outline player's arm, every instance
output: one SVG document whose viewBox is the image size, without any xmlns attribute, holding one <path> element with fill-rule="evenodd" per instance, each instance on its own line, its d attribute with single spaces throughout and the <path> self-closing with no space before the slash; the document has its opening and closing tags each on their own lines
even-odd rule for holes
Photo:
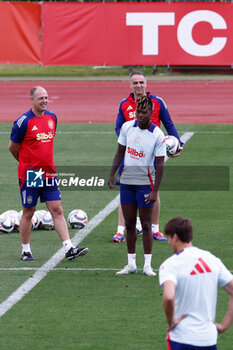
<svg viewBox="0 0 233 350">
<path fill-rule="evenodd" d="M 114 157 L 112 165 L 108 182 L 109 188 L 113 189 L 114 187 L 115 189 L 115 180 L 114 176 L 122 161 L 124 157 L 126 146 L 124 146 L 119 143 L 118 144 L 118 148 L 116 153 Z"/>
<path fill-rule="evenodd" d="M 168 135 L 170 135 L 174 136 L 178 139 L 180 143 L 180 147 L 179 152 L 175 153 L 177 154 L 170 157 L 179 156 L 181 152 L 183 149 L 183 143 L 180 139 L 179 135 L 175 126 L 171 118 L 168 110 L 163 100 L 160 98 L 159 100 L 161 108 L 160 107 L 160 112 L 159 116 L 166 130 Z"/>
<path fill-rule="evenodd" d="M 122 103 L 121 101 L 119 108 L 117 117 L 115 127 L 115 131 L 117 135 L 118 137 L 120 133 L 120 131 L 122 126 L 125 122 L 126 121 L 122 110 Z"/>
<path fill-rule="evenodd" d="M 16 143 L 10 140 L 8 147 L 9 150 L 13 156 L 18 162 L 19 159 L 19 153 L 20 143 Z"/>
<path fill-rule="evenodd" d="M 163 303 L 164 311 L 165 313 L 168 326 L 168 330 L 172 329 L 174 324 L 174 320 L 175 302 L 175 283 L 172 281 L 168 281 L 170 280 L 163 282 Z"/>
<path fill-rule="evenodd" d="M 174 329 L 178 323 L 186 317 L 186 315 L 184 315 L 180 317 L 175 319 L 174 315 L 175 311 L 175 290 L 176 286 L 174 282 L 170 280 L 168 280 L 163 283 L 163 303 L 164 311 L 165 313 L 168 326 L 168 331 Z"/>
<path fill-rule="evenodd" d="M 225 316 L 220 324 L 216 323 L 216 326 L 219 334 L 223 333 L 224 332 L 230 327 L 233 322 L 233 278 L 227 285 L 223 287 L 225 291 L 229 294 L 230 294 L 230 298 L 229 300 L 227 312 Z"/>
</svg>

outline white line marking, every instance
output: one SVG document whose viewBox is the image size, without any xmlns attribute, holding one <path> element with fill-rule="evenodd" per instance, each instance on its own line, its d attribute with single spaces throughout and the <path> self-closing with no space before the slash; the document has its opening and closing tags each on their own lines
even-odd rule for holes
<svg viewBox="0 0 233 350">
<path fill-rule="evenodd" d="M 90 135 L 95 134 L 110 134 L 114 135 L 116 133 L 112 131 L 56 131 L 56 134 L 92 134 Z M 5 135 L 5 134 L 10 135 L 11 131 L 0 131 L 0 134 Z"/>
<path fill-rule="evenodd" d="M 109 131 L 57 131 L 56 134 L 76 134 L 91 134 L 89 135 L 96 134 L 110 134 L 115 135 L 115 132 Z M 233 134 L 233 131 L 195 131 L 192 133 L 203 134 Z M 10 131 L 0 131 L 0 135 L 10 135 Z"/>
<path fill-rule="evenodd" d="M 85 271 L 89 272 L 94 271 L 119 271 L 119 268 L 55 268 L 51 271 L 62 271 L 60 272 L 69 271 Z M 0 271 L 35 271 L 39 269 L 40 268 L 0 268 Z M 138 271 L 142 271 L 144 269 L 140 269 L 139 267 Z M 160 271 L 157 269 L 152 269 L 155 271 Z M 228 270 L 232 273 L 233 271 L 233 270 Z M 47 269 L 46 271 L 48 271 Z"/>
<path fill-rule="evenodd" d="M 64 252 L 63 248 L 59 249 L 45 264 L 34 273 L 32 277 L 29 278 L 14 292 L 4 301 L 0 305 L 0 317 L 2 316 L 10 309 L 19 301 L 34 287 L 58 264 L 63 260 L 64 256 Z M 82 231 L 80 235 L 80 231 L 76 232 L 75 236 L 73 237 L 72 242 L 74 245 L 78 245 L 92 230 L 96 227 L 113 211 L 118 207 L 119 203 L 119 193 L 110 203 L 93 218 L 90 221 Z"/>
<path fill-rule="evenodd" d="M 14 292 L 4 301 L 0 305 L 0 317 L 2 316 L 10 309 L 19 301 L 33 288 L 58 264 L 63 260 L 64 256 L 64 251 L 62 247 L 41 267 L 37 269 L 35 273 L 29 278 Z M 85 228 L 80 231 L 76 232 L 76 233 L 71 242 L 76 246 L 96 227 L 113 211 L 118 207 L 119 203 L 119 199 L 120 195 L 118 194 L 110 203 L 93 218 L 90 221 Z M 192 137 L 194 133 L 185 133 L 181 138 L 182 142 L 186 142 Z"/>
<path fill-rule="evenodd" d="M 194 132 L 187 132 L 183 134 L 180 138 L 181 141 L 185 144 L 194 134 Z M 165 157 L 165 163 L 169 158 L 166 154 Z"/>
<path fill-rule="evenodd" d="M 194 134 L 194 132 L 187 132 L 185 133 L 180 137 L 181 141 L 185 144 Z"/>
</svg>

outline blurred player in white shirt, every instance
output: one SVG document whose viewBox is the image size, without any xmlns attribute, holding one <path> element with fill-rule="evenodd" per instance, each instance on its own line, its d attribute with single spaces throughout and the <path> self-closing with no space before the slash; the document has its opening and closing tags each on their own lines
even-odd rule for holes
<svg viewBox="0 0 233 350">
<path fill-rule="evenodd" d="M 124 168 L 120 180 L 120 199 L 126 226 L 127 235 L 128 263 L 121 271 L 117 272 L 118 275 L 133 273 L 137 273 L 136 258 L 136 243 L 137 237 L 136 228 L 137 210 L 139 207 L 139 214 L 143 231 L 144 256 L 145 260 L 143 271 L 145 275 L 152 276 L 156 275 L 151 266 L 153 235 L 152 237 L 151 221 L 152 211 L 154 204 L 158 197 L 159 186 L 162 178 L 164 159 L 166 151 L 164 140 L 164 135 L 160 128 L 153 124 L 150 119 L 153 109 L 153 103 L 149 96 L 144 96 L 138 102 L 136 112 L 137 120 L 130 121 L 123 124 L 121 130 L 118 140 L 118 149 L 114 158 L 108 183 L 110 188 L 115 188 L 115 182 L 114 176 L 124 156 Z M 155 157 L 157 162 L 156 173 L 155 177 L 154 161 Z"/>
<path fill-rule="evenodd" d="M 168 350 L 189 350 L 204 349 L 212 350 L 217 349 L 217 335 L 227 330 L 233 322 L 233 276 L 230 272 L 219 259 L 209 252 L 198 248 L 192 245 L 193 230 L 190 220 L 180 217 L 176 217 L 168 222 L 165 226 L 165 232 L 172 249 L 175 254 L 162 263 L 159 270 L 159 282 L 163 289 L 163 304 L 168 326 Z M 217 299 L 217 294 L 218 284 L 230 295 L 230 299 L 227 312 L 223 320 L 220 324 L 215 324 L 215 319 Z"/>
</svg>

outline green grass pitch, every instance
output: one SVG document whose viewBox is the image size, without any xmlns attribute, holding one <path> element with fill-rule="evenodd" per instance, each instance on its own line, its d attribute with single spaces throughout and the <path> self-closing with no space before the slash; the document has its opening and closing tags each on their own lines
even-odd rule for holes
<svg viewBox="0 0 233 350">
<path fill-rule="evenodd" d="M 138 237 L 137 248 L 137 263 L 139 270 L 138 275 L 116 276 L 115 272 L 127 263 L 126 243 L 112 244 L 111 239 L 116 230 L 117 220 L 117 210 L 115 210 L 80 243 L 89 247 L 89 253 L 84 257 L 70 262 L 65 259 L 19 302 L 0 318 L 0 349 L 67 350 L 79 349 L 84 350 L 166 350 L 166 324 L 162 306 L 162 292 L 158 282 L 158 276 L 152 278 L 142 275 L 143 259 L 142 239 Z M 194 244 L 219 256 L 230 270 L 233 270 L 232 258 L 233 254 L 232 214 L 233 210 L 232 181 L 233 176 L 232 147 L 233 125 L 190 125 L 177 124 L 179 135 L 191 131 L 195 133 L 187 143 L 181 156 L 175 159 L 169 159 L 165 166 L 228 166 L 230 171 L 230 189 L 225 191 L 199 191 L 193 190 L 179 191 L 165 190 L 160 192 L 161 202 L 160 229 L 163 230 L 164 224 L 172 217 L 180 215 L 190 218 L 193 223 L 195 235 Z M 55 163 L 60 166 L 106 166 L 110 168 L 117 145 L 113 124 L 60 124 L 55 139 Z M 31 246 L 37 260 L 31 264 L 20 261 L 21 247 L 18 233 L 0 234 L 0 304 L 13 293 L 20 285 L 33 275 L 34 271 L 20 268 L 27 267 L 39 268 L 62 246 L 55 231 L 39 231 L 32 232 Z M 17 163 L 7 150 L 11 124 L 0 124 L 1 169 L 0 174 L 0 213 L 10 209 L 20 210 L 21 206 L 17 178 Z M 117 195 L 119 191 L 77 191 L 62 191 L 62 200 L 65 217 L 72 209 L 79 208 L 85 210 L 90 220 Z M 152 265 L 156 271 L 163 260 L 173 253 L 167 243 L 154 241 Z M 232 350 L 233 335 L 232 328 L 226 333 L 218 337 L 218 350 Z M 228 297 L 220 288 L 217 310 L 216 322 L 221 320 L 227 307 Z M 71 237 L 75 234 L 75 230 L 70 230 Z M 43 205 L 39 204 L 37 209 L 44 209 Z"/>
</svg>

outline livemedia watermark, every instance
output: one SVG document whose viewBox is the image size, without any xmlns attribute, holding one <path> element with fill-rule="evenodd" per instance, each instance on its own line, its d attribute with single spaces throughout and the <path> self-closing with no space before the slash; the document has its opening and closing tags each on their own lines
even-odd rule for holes
<svg viewBox="0 0 233 350">
<path fill-rule="evenodd" d="M 108 182 L 111 166 L 56 166 L 56 172 L 50 172 L 42 171 L 43 167 L 37 170 L 27 170 L 27 187 L 42 187 L 46 185 L 47 187 L 58 186 L 61 191 L 104 191 L 109 190 Z M 165 164 L 164 168 L 162 181 L 160 187 L 160 191 L 228 191 L 230 188 L 230 170 L 229 166 L 166 166 Z M 148 174 L 148 167 L 130 167 L 130 172 L 132 181 L 140 173 Z M 119 181 L 120 177 L 116 172 L 115 178 Z M 119 186 L 116 185 L 115 190 L 119 190 Z"/>
</svg>

